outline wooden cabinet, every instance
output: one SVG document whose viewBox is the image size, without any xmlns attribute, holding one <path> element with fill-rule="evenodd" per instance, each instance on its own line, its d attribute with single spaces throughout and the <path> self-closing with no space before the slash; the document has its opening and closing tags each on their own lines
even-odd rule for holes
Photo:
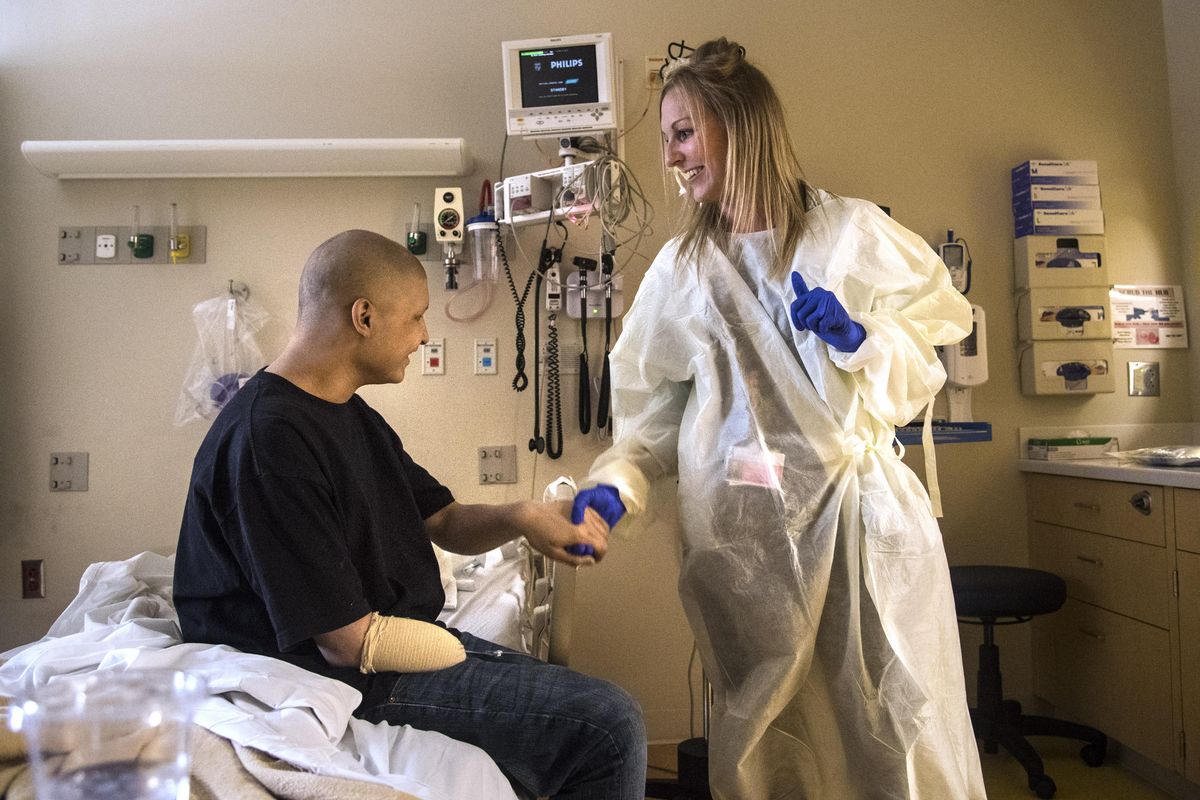
<svg viewBox="0 0 1200 800">
<path fill-rule="evenodd" d="M 1182 721 L 1184 732 L 1184 773 L 1189 780 L 1200 783 L 1200 490 L 1174 489 L 1174 499 L 1178 581 L 1178 619 L 1182 708 Z"/>
<path fill-rule="evenodd" d="M 1184 730 L 1185 759 L 1184 772 L 1189 780 L 1200 783 L 1200 554 L 1180 551 L 1178 555 L 1180 593 L 1179 613 L 1180 658 L 1182 693 L 1182 718 Z"/>
<path fill-rule="evenodd" d="M 1092 725 L 1161 765 L 1181 772 L 1185 770 L 1178 699 L 1180 666 L 1172 647 L 1182 627 L 1177 617 L 1174 519 L 1185 519 L 1173 512 L 1176 490 L 1158 486 L 1051 475 L 1034 474 L 1028 482 L 1031 566 L 1061 575 L 1067 583 L 1068 600 L 1060 611 L 1033 620 L 1034 693 L 1053 704 L 1062 717 Z M 1195 596 L 1200 598 L 1200 554 L 1198 550 Z M 1200 492 L 1195 493 L 1196 512 L 1192 517 L 1200 526 Z M 1200 629 L 1200 599 L 1192 622 Z M 1200 686 L 1194 686 L 1192 697 L 1200 702 Z M 1195 749 L 1200 751 L 1200 729 L 1196 729 Z M 1200 647 L 1200 630 L 1192 640 Z M 1200 648 L 1191 654 L 1200 662 Z"/>
</svg>

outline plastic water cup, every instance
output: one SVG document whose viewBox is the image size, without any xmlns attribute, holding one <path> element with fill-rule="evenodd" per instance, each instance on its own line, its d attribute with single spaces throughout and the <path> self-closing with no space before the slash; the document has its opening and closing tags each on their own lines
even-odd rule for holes
<svg viewBox="0 0 1200 800">
<path fill-rule="evenodd" d="M 188 800 L 190 767 L 189 728 L 197 704 L 204 696 L 202 680 L 182 672 L 165 670 L 104 671 L 58 679 L 16 698 L 9 712 L 9 727 L 26 735 L 37 800 L 108 800 Z"/>
</svg>

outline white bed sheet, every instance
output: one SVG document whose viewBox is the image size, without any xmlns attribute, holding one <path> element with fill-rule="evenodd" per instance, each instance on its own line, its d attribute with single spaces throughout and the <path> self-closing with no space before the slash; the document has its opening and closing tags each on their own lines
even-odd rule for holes
<svg viewBox="0 0 1200 800">
<path fill-rule="evenodd" d="M 453 603 L 448 592 L 448 608 L 438 617 L 446 626 L 462 630 L 508 648 L 526 653 L 532 652 L 527 633 L 529 618 L 526 593 L 530 566 L 526 549 L 513 547 L 495 551 L 467 560 L 460 560 L 452 572 L 457 586 Z"/>
<path fill-rule="evenodd" d="M 196 722 L 213 733 L 317 773 L 385 784 L 426 800 L 493 799 L 516 800 L 517 796 L 494 762 L 482 750 L 433 732 L 354 719 L 351 713 L 361 699 L 358 692 L 345 684 L 268 657 L 245 654 L 224 646 L 181 643 L 177 620 L 171 601 L 173 558 L 146 552 L 126 561 L 93 563 L 84 573 L 78 595 L 41 640 L 0 654 L 0 693 L 9 697 L 64 676 L 96 671 L 144 668 L 183 669 L 206 680 L 209 693 L 197 712 Z"/>
</svg>

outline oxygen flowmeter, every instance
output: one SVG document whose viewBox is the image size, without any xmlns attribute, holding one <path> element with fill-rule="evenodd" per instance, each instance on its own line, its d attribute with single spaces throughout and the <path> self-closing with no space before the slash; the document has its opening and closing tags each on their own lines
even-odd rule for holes
<svg viewBox="0 0 1200 800">
<path fill-rule="evenodd" d="M 458 290 L 457 273 L 461 264 L 458 255 L 462 248 L 464 239 L 464 221 L 462 191 L 458 188 L 436 188 L 435 192 L 434 213 L 434 227 L 436 240 L 442 244 L 445 273 L 445 289 L 450 290 Z"/>
</svg>

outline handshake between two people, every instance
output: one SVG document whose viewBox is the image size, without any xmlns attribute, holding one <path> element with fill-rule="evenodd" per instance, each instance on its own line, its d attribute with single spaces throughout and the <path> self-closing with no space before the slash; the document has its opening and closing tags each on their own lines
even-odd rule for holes
<svg viewBox="0 0 1200 800">
<path fill-rule="evenodd" d="M 607 550 L 608 531 L 624 516 L 626 509 L 615 486 L 601 484 L 578 492 L 573 501 L 540 504 L 546 513 L 537 515 L 525 532 L 525 537 L 534 548 L 557 561 L 574 566 L 590 565 L 602 560 Z M 570 503 L 568 525 L 563 517 L 567 515 L 567 503 Z"/>
</svg>

